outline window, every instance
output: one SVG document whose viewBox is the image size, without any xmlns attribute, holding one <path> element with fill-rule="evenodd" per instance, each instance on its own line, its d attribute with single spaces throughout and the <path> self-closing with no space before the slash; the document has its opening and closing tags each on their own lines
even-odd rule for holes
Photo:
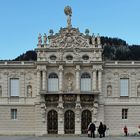
<svg viewBox="0 0 140 140">
<path fill-rule="evenodd" d="M 127 119 L 128 117 L 128 109 L 122 109 L 122 119 Z"/>
<path fill-rule="evenodd" d="M 83 60 L 88 60 L 89 58 L 89 56 L 88 55 L 84 55 L 82 56 Z"/>
<path fill-rule="evenodd" d="M 83 73 L 81 76 L 81 91 L 91 91 L 91 78 L 89 74 L 87 73 Z"/>
<path fill-rule="evenodd" d="M 128 83 L 129 79 L 120 79 L 120 96 L 128 96 Z"/>
<path fill-rule="evenodd" d="M 55 55 L 51 55 L 50 58 L 52 60 L 56 60 L 56 56 Z"/>
<path fill-rule="evenodd" d="M 58 91 L 58 78 L 57 74 L 53 73 L 52 72 L 49 76 L 48 81 L 48 91 Z"/>
<path fill-rule="evenodd" d="M 17 109 L 11 109 L 11 119 L 13 120 L 17 119 Z"/>
<path fill-rule="evenodd" d="M 20 92 L 19 87 L 19 79 L 17 78 L 12 79 L 14 78 L 10 79 L 10 96 L 19 96 L 19 90 Z"/>
<path fill-rule="evenodd" d="M 73 56 L 69 55 L 67 56 L 66 57 L 67 60 L 72 60 L 73 58 Z"/>
</svg>

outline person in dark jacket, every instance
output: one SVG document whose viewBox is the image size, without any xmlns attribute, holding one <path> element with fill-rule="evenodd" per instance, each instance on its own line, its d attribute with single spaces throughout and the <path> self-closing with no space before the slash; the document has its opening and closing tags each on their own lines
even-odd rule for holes
<svg viewBox="0 0 140 140">
<path fill-rule="evenodd" d="M 95 132 L 96 128 L 94 123 L 92 122 L 89 127 L 89 129 L 91 132 L 91 137 L 94 138 L 95 138 Z"/>
<path fill-rule="evenodd" d="M 103 132 L 104 130 L 102 122 L 101 121 L 98 129 L 98 132 L 100 136 L 101 139 L 103 136 Z"/>
<path fill-rule="evenodd" d="M 103 137 L 105 137 L 106 128 L 107 128 L 105 124 L 103 124 Z"/>
</svg>

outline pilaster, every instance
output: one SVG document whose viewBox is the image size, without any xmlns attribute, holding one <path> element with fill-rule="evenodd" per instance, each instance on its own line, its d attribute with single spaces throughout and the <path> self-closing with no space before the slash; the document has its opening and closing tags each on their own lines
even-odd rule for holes
<svg viewBox="0 0 140 140">
<path fill-rule="evenodd" d="M 59 103 L 57 107 L 58 109 L 58 134 L 64 134 L 64 109 L 63 104 L 62 95 L 59 95 Z"/>
<path fill-rule="evenodd" d="M 96 84 L 97 81 L 96 80 L 97 76 L 96 78 L 97 73 L 96 75 L 97 71 L 96 69 L 93 69 L 93 73 L 92 71 L 93 75 L 92 82 L 92 90 L 95 91 L 97 90 L 97 82 Z"/>
<path fill-rule="evenodd" d="M 37 94 L 38 96 L 41 89 L 41 72 L 39 68 L 37 71 Z"/>
<path fill-rule="evenodd" d="M 46 90 L 47 89 L 46 86 L 47 88 L 46 81 L 46 71 L 47 73 L 46 69 L 43 69 L 42 74 L 42 90 Z"/>
<path fill-rule="evenodd" d="M 80 95 L 77 95 L 77 100 L 75 110 L 75 134 L 81 134 L 81 108 L 80 99 Z"/>
<path fill-rule="evenodd" d="M 99 69 L 98 72 L 98 88 L 101 93 L 102 91 L 102 69 Z"/>
<path fill-rule="evenodd" d="M 76 74 L 76 91 L 79 92 L 80 92 L 80 65 L 76 65 L 76 70 L 75 68 Z"/>
<path fill-rule="evenodd" d="M 59 72 L 59 92 L 61 93 L 63 90 L 63 65 L 59 65 L 59 70 L 58 68 Z"/>
</svg>

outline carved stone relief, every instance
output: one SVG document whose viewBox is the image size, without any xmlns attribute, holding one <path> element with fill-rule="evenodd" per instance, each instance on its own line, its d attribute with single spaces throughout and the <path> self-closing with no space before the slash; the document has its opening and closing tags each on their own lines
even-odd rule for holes
<svg viewBox="0 0 140 140">
<path fill-rule="evenodd" d="M 81 35 L 78 29 L 70 28 L 72 29 L 65 28 L 61 28 L 60 32 L 54 35 L 49 37 L 50 43 L 50 47 L 59 47 L 66 48 L 73 47 L 73 48 L 81 46 L 79 47 L 87 47 L 91 46 L 89 44 L 89 40 L 83 35 Z"/>
<path fill-rule="evenodd" d="M 27 97 L 32 97 L 32 87 L 33 86 L 29 85 L 27 87 Z"/>
<path fill-rule="evenodd" d="M 70 92 L 74 91 L 74 75 L 71 73 L 66 73 L 65 76 L 65 81 L 64 85 L 65 85 L 64 89 L 66 92 Z"/>
<path fill-rule="evenodd" d="M 107 87 L 107 96 L 111 96 L 112 94 L 112 87 L 113 86 L 109 85 Z"/>
</svg>

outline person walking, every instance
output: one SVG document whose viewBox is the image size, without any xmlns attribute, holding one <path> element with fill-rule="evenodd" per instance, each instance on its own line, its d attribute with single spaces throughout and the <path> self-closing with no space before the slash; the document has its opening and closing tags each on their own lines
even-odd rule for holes
<svg viewBox="0 0 140 140">
<path fill-rule="evenodd" d="M 88 137 L 92 136 L 91 135 L 90 126 L 92 122 L 90 122 L 88 126 L 87 131 Z"/>
<path fill-rule="evenodd" d="M 91 133 L 91 138 L 95 138 L 95 132 L 96 128 L 94 123 L 92 122 L 89 127 L 89 129 Z"/>
<path fill-rule="evenodd" d="M 124 126 L 124 133 L 126 137 L 128 134 L 128 130 L 127 126 Z"/>
<path fill-rule="evenodd" d="M 98 129 L 98 132 L 100 136 L 101 139 L 103 136 L 103 132 L 104 130 L 102 122 L 101 121 Z"/>
</svg>

